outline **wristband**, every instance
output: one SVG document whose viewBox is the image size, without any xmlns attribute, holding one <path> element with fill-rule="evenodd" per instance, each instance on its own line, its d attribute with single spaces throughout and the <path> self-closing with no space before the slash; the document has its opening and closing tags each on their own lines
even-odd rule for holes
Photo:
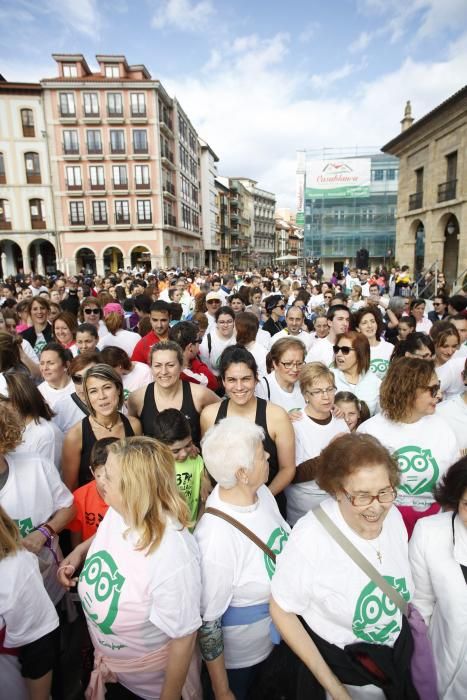
<svg viewBox="0 0 467 700">
<path fill-rule="evenodd" d="M 59 563 L 57 555 L 53 547 L 53 537 L 45 526 L 39 525 L 36 529 L 36 531 L 40 532 L 46 539 L 44 546 L 50 550 L 52 554 L 57 567 L 59 566 Z"/>
<path fill-rule="evenodd" d="M 39 527 L 45 528 L 50 534 L 52 538 L 58 536 L 58 534 L 51 525 L 46 522 L 45 522 L 41 524 L 40 525 Z"/>
</svg>

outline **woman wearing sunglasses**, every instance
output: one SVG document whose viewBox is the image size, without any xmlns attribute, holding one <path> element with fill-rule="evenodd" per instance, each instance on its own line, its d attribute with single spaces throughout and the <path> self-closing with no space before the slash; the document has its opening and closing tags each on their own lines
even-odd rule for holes
<svg viewBox="0 0 467 700">
<path fill-rule="evenodd" d="M 103 314 L 101 302 L 96 297 L 91 296 L 83 299 L 80 305 L 80 308 L 78 316 L 80 323 L 90 323 L 95 326 L 98 331 L 99 338 L 103 338 L 109 332 L 103 320 Z"/>
<path fill-rule="evenodd" d="M 350 391 L 359 399 L 365 401 L 372 415 L 379 410 L 379 393 L 381 381 L 370 369 L 370 347 L 368 339 L 361 333 L 353 331 L 348 331 L 337 336 L 336 343 L 333 347 L 334 357 L 334 364 L 333 369 L 337 391 Z"/>
<path fill-rule="evenodd" d="M 460 456 L 455 434 L 447 423 L 439 415 L 435 415 L 437 403 L 441 396 L 439 380 L 436 375 L 434 363 L 430 360 L 404 357 L 392 362 L 381 387 L 380 400 L 382 413 L 366 421 L 358 428 L 358 432 L 367 433 L 379 439 L 398 460 L 401 478 L 397 502 L 410 536 L 418 519 L 439 512 L 439 507 L 434 501 L 433 490 L 445 472 Z"/>
<path fill-rule="evenodd" d="M 277 294 L 273 294 L 265 299 L 265 306 L 268 316 L 268 320 L 263 325 L 263 330 L 270 333 L 271 337 L 283 330 L 286 326 L 285 317 L 285 305 L 284 296 Z"/>
</svg>

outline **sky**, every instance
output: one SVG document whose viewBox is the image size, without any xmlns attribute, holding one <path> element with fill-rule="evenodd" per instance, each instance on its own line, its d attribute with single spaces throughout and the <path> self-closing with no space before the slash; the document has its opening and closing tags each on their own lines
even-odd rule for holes
<svg viewBox="0 0 467 700">
<path fill-rule="evenodd" d="M 467 0 L 289 0 L 279 3 L 256 0 L 217 1 L 213 0 L 0 0 L 0 71 L 7 80 L 34 81 L 57 75 L 52 53 L 83 53 L 92 69 L 97 69 L 95 54 L 124 54 L 130 64 L 144 63 L 153 77 L 160 80 L 169 94 L 177 97 L 199 134 L 219 156 L 218 175 L 250 177 L 258 181 L 258 186 L 276 194 L 277 206 L 295 208 L 296 150 L 372 146 L 376 150 L 399 133 L 405 102 L 411 100 L 414 119 L 420 118 L 467 83 Z"/>
</svg>

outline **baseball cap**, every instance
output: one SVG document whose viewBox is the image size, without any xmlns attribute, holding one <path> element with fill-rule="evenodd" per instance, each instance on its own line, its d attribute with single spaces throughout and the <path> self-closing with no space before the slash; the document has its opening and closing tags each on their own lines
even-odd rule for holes
<svg viewBox="0 0 467 700">
<path fill-rule="evenodd" d="M 223 301 L 219 293 L 212 291 L 206 295 L 206 302 L 213 300 Z"/>
</svg>

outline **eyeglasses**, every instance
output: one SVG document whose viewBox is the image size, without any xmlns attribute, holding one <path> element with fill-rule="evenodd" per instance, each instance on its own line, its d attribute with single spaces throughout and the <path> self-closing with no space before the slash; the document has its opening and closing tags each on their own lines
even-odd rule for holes
<svg viewBox="0 0 467 700">
<path fill-rule="evenodd" d="M 84 376 L 75 374 L 71 376 L 73 383 L 80 385 L 83 383 L 84 379 Z"/>
<path fill-rule="evenodd" d="M 209 304 L 221 304 L 221 301 L 219 300 L 210 300 L 205 303 Z"/>
<path fill-rule="evenodd" d="M 384 504 L 393 502 L 397 496 L 396 491 L 392 488 L 381 492 L 373 497 L 371 494 L 360 494 L 354 495 L 350 494 L 343 489 L 342 490 L 346 497 L 353 506 L 367 506 L 371 504 L 376 500 L 380 503 Z"/>
<path fill-rule="evenodd" d="M 96 308 L 86 308 L 82 311 L 86 314 L 98 314 L 100 313 L 100 309 Z"/>
<path fill-rule="evenodd" d="M 220 325 L 233 325 L 234 321 L 233 320 L 229 320 L 227 321 L 218 321 L 217 323 Z"/>
<path fill-rule="evenodd" d="M 302 368 L 305 363 L 301 361 L 296 361 L 284 362 L 280 361 L 279 363 L 286 369 L 289 370 L 293 368 L 300 369 Z"/>
<path fill-rule="evenodd" d="M 345 356 L 349 355 L 351 351 L 353 351 L 356 349 L 346 346 L 340 346 L 336 345 L 334 346 L 333 347 L 333 351 L 336 356 L 340 351 L 344 356 Z"/>
<path fill-rule="evenodd" d="M 429 392 L 432 398 L 436 398 L 436 397 L 440 391 L 441 385 L 442 384 L 438 383 L 433 385 L 429 385 L 422 387 L 421 388 Z"/>
<path fill-rule="evenodd" d="M 326 396 L 334 394 L 337 390 L 338 389 L 334 386 L 323 389 L 317 389 L 305 392 L 314 397 L 318 397 L 318 396 L 323 398 Z"/>
</svg>

